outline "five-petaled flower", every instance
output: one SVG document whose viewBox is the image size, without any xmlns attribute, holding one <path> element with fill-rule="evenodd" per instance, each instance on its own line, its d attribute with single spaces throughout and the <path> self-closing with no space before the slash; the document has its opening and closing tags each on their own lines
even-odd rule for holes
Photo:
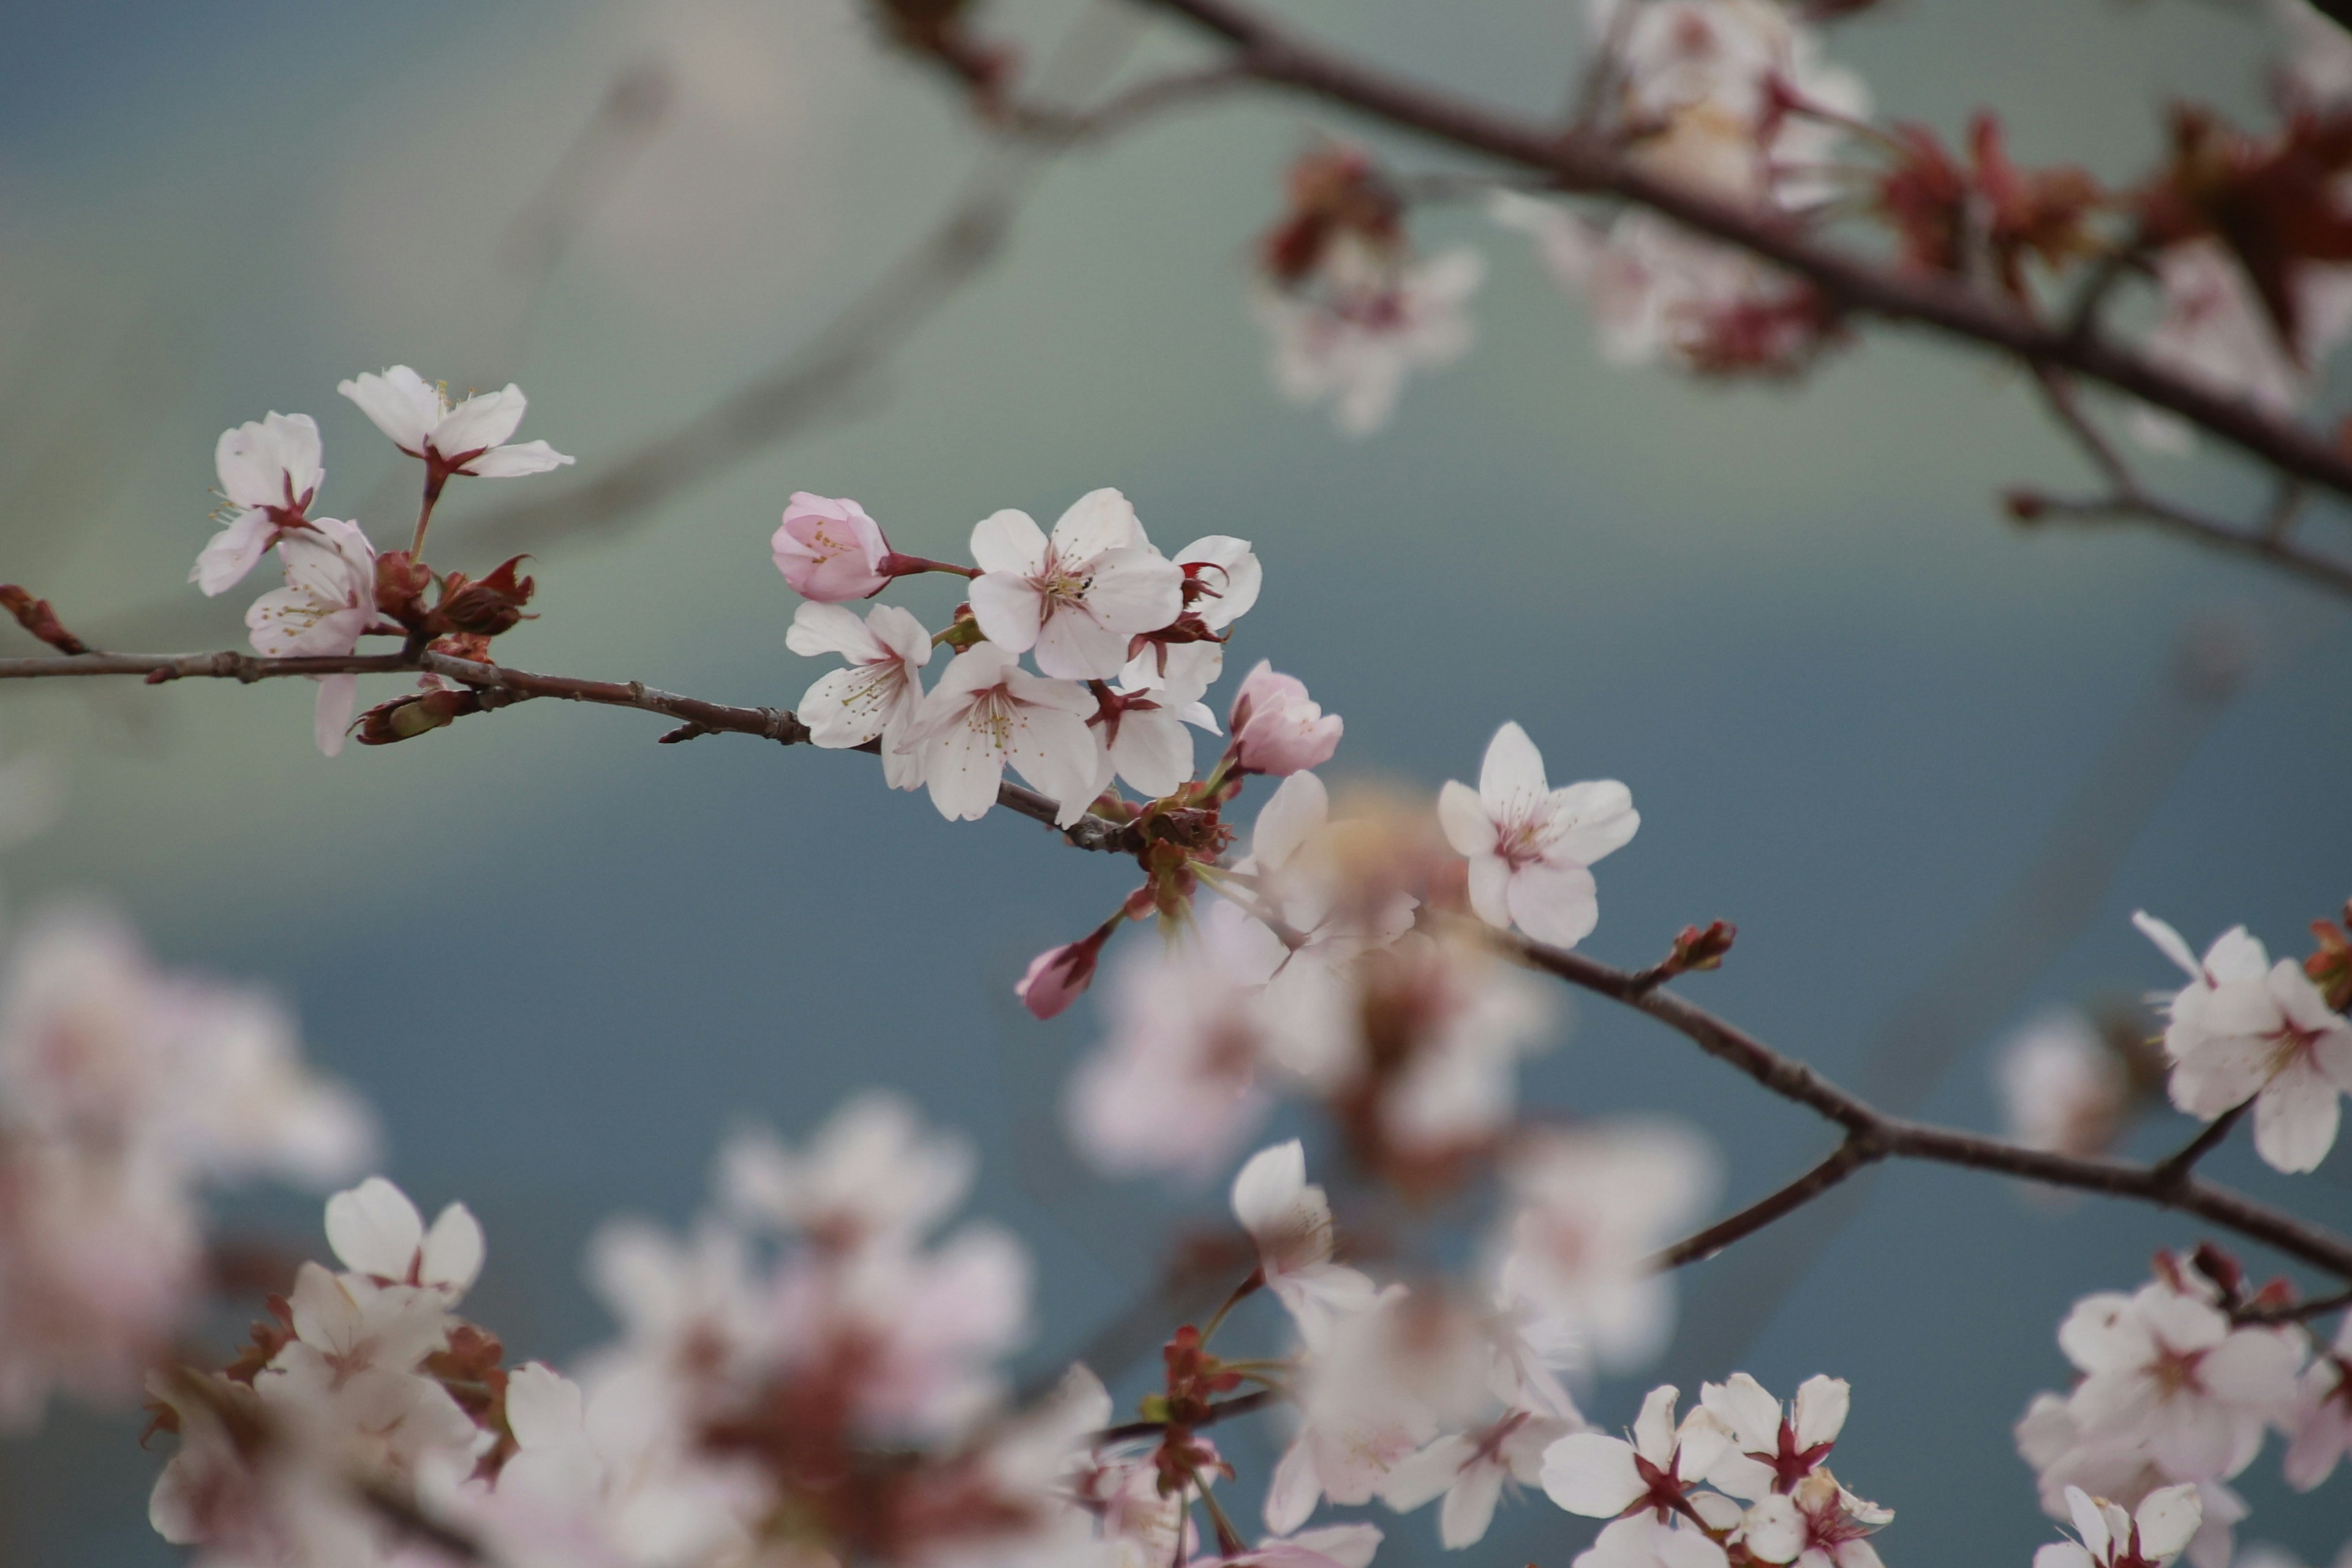
<svg viewBox="0 0 2352 1568">
<path fill-rule="evenodd" d="M 836 653 L 849 661 L 848 667 L 820 677 L 804 693 L 798 714 L 816 746 L 834 749 L 853 748 L 880 740 L 886 783 L 894 789 L 915 789 L 923 783 L 923 756 L 898 747 L 920 711 L 924 696 L 919 673 L 935 651 L 930 636 L 912 614 L 893 605 L 877 605 L 863 619 L 837 603 L 814 602 L 800 605 L 785 637 L 792 651 L 810 658 Z"/>
<path fill-rule="evenodd" d="M 357 524 L 324 517 L 302 531 L 282 538 L 278 550 L 285 571 L 285 586 L 263 595 L 248 609 L 246 618 L 254 647 L 268 658 L 350 656 L 375 618 L 375 552 Z M 313 733 L 320 750 L 328 756 L 339 754 L 355 700 L 357 677 L 352 673 L 335 673 L 319 677 Z"/>
<path fill-rule="evenodd" d="M 1045 675 L 1077 679 L 1108 679 L 1129 661 L 1131 637 L 1161 629 L 1178 618 L 1183 607 L 1181 568 L 1151 550 L 1129 499 L 1115 489 L 1098 489 L 1080 498 L 1058 520 L 1049 538 L 1025 511 L 1002 510 L 974 525 L 970 548 L 982 574 L 971 584 L 970 601 L 982 636 L 1014 654 L 1034 650 L 1038 667 Z"/>
<path fill-rule="evenodd" d="M 1450 780 L 1440 795 L 1438 810 L 1448 841 L 1469 861 L 1469 890 L 1473 907 L 1484 921 L 1500 929 L 1516 924 L 1531 937 L 1559 946 L 1572 946 L 1593 931 L 1599 917 L 1591 864 L 1629 842 L 1640 825 L 1626 786 L 1615 781 L 1583 782 L 1555 790 L 1549 787 L 1540 753 L 1517 722 L 1507 722 L 1496 732 L 1485 754 L 1477 790 Z"/>
<path fill-rule="evenodd" d="M 1309 1347 L 1328 1342 L 1330 1327 L 1339 1316 L 1367 1310 L 1378 1297 L 1372 1279 L 1358 1270 L 1333 1261 L 1335 1240 L 1331 1211 L 1322 1186 L 1306 1183 L 1303 1144 L 1294 1140 L 1260 1151 L 1238 1172 L 1230 1193 L 1233 1211 L 1256 1247 L 1262 1280 L 1295 1318 Z"/>
<path fill-rule="evenodd" d="M 1545 1453 L 1539 1475 L 1546 1492 L 1561 1509 L 1591 1518 L 1611 1519 L 1650 1511 L 1663 1523 L 1675 1514 L 1696 1518 L 1689 1495 L 1730 1448 L 1733 1435 L 1718 1417 L 1701 1405 L 1677 1423 L 1674 1413 L 1679 1392 L 1672 1385 L 1662 1385 L 1646 1396 L 1628 1440 L 1596 1432 L 1573 1433 L 1556 1441 Z"/>
<path fill-rule="evenodd" d="M 952 660 L 897 744 L 903 750 L 920 749 L 923 775 L 934 805 L 950 819 L 977 819 L 994 804 L 1007 765 L 1058 805 L 1057 823 L 1068 826 L 1081 816 L 1096 794 L 1097 746 L 1085 721 L 1096 710 L 1096 699 L 1076 682 L 1042 678 L 1020 668 L 1014 653 L 983 640 Z"/>
</svg>

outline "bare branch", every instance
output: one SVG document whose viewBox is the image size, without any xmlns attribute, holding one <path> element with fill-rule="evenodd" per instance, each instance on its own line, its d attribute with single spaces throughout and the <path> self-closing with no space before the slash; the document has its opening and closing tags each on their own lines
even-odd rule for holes
<svg viewBox="0 0 2352 1568">
<path fill-rule="evenodd" d="M 1828 1192 L 1862 1166 L 1884 1157 L 1885 1151 L 1867 1136 L 1851 1135 L 1819 1163 L 1794 1181 L 1732 1215 L 1659 1252 L 1649 1262 L 1654 1270 L 1668 1270 L 1709 1258 L 1735 1242 L 1778 1221 Z"/>
<path fill-rule="evenodd" d="M 2222 1142 L 2250 1109 L 2252 1102 L 2249 1100 L 2225 1112 L 2206 1126 L 2182 1148 L 2156 1164 L 2155 1171 L 2161 1177 L 2178 1179 L 2186 1176 L 2201 1158 Z"/>
</svg>

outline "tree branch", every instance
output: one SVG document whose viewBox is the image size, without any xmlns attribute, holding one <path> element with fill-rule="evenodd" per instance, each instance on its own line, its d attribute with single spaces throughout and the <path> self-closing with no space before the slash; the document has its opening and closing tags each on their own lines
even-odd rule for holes
<svg viewBox="0 0 2352 1568">
<path fill-rule="evenodd" d="M 2161 1176 L 2175 1179 L 2187 1175 L 2200 1160 L 2223 1141 L 2252 1105 L 2251 1099 L 2226 1111 L 2205 1127 L 2183 1147 L 2171 1155 L 2157 1163 L 2154 1169 Z"/>
<path fill-rule="evenodd" d="M 1653 1256 L 1650 1268 L 1662 1272 L 1709 1258 L 1733 1243 L 1788 1215 L 1838 1185 L 1859 1168 L 1885 1157 L 1885 1152 L 1873 1138 L 1852 1134 L 1821 1163 L 1792 1182 L 1730 1216 Z"/>
<path fill-rule="evenodd" d="M 1203 1419 L 1188 1425 L 1196 1428 L 1254 1412 L 1286 1397 L 1282 1392 L 1273 1389 L 1262 1389 L 1210 1405 Z M 1091 1436 L 1096 1443 L 1108 1444 L 1156 1436 L 1167 1429 L 1170 1423 L 1163 1421 L 1138 1421 L 1099 1430 Z"/>
<path fill-rule="evenodd" d="M 1812 283 L 1839 309 L 1922 327 L 2004 353 L 2040 372 L 2064 371 L 2170 412 L 2284 474 L 2352 499 L 2352 461 L 2326 436 L 2159 366 L 2101 336 L 2089 322 L 2049 324 L 2010 302 L 1937 276 L 1903 272 L 1814 237 L 1776 214 L 1751 208 L 1645 170 L 1601 137 L 1511 115 L 1344 56 L 1281 27 L 1240 0 L 1136 0 L 1166 12 L 1235 47 L 1234 68 L 1264 84 L 1318 98 L 1402 130 L 1546 175 L 1551 185 L 1569 193 L 1611 196 L 1661 214 L 1700 234 L 1737 247 Z M 2187 521 L 2184 514 L 2167 509 L 2139 513 L 2193 538 L 2251 552 L 2337 592 L 2352 593 L 2352 570 Z"/>
<path fill-rule="evenodd" d="M 1803 1105 L 1886 1158 L 1903 1158 L 1999 1173 L 2033 1182 L 2143 1202 L 2195 1215 L 2346 1280 L 2352 1280 L 2352 1241 L 2192 1174 L 2117 1159 L 2080 1156 L 2037 1150 L 1978 1134 L 1890 1117 L 1739 1028 L 1663 987 L 1642 990 L 1634 973 L 1511 933 L 1482 929 L 1499 950 L 1517 962 L 1655 1017 L 1780 1097 Z M 1826 1180 L 1770 1216 L 1776 1218 L 1836 1185 Z"/>
<path fill-rule="evenodd" d="M 791 745 L 810 743 L 809 731 L 789 710 L 720 704 L 654 689 L 640 681 L 611 682 L 540 674 L 433 653 L 270 658 L 227 650 L 214 653 L 182 655 L 92 654 L 67 657 L 0 659 L 0 679 L 140 675 L 151 685 L 184 679 L 232 679 L 247 684 L 260 679 L 348 673 L 435 673 L 476 689 L 492 709 L 534 699 L 552 699 L 645 710 L 680 721 L 683 727 L 662 737 L 667 742 L 706 733 L 740 733 Z M 1061 832 L 1074 847 L 1093 851 L 1131 852 L 1137 846 L 1129 826 L 1089 815 Z M 1020 815 L 1053 826 L 1059 810 L 1050 798 L 1006 779 L 1000 786 L 997 803 Z"/>
</svg>

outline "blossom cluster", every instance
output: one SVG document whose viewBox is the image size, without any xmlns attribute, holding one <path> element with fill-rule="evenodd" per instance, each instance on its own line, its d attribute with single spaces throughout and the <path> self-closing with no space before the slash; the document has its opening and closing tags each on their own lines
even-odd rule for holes
<svg viewBox="0 0 2352 1568">
<path fill-rule="evenodd" d="M 528 400 L 515 384 L 450 404 L 446 392 L 404 364 L 342 382 L 339 387 L 403 453 L 425 464 L 423 500 L 413 542 L 406 551 L 379 552 L 357 521 L 313 514 L 324 479 L 322 437 L 310 416 L 277 414 L 224 431 L 215 448 L 223 526 L 198 556 L 188 579 L 211 597 L 235 587 L 274 549 L 283 570 L 283 585 L 257 598 L 245 617 L 255 649 L 266 657 L 335 659 L 353 655 L 367 636 L 389 636 L 463 656 L 478 657 L 489 638 L 515 626 L 532 594 L 531 579 L 516 577 L 517 557 L 479 579 L 432 571 L 420 553 L 434 509 L 451 477 L 506 478 L 545 472 L 574 461 L 542 441 L 509 444 L 525 414 Z M 387 704 L 365 716 L 361 739 L 373 744 L 404 738 L 447 721 L 459 708 L 450 683 L 427 676 L 425 697 Z M 352 726 L 358 676 L 346 671 L 319 674 L 313 735 L 322 753 L 336 755 Z M 428 607 L 424 594 L 437 586 L 437 601 Z"/>
<path fill-rule="evenodd" d="M 2185 1550 L 2195 1568 L 2228 1568 L 2233 1557 L 2232 1528 L 2247 1515 L 2246 1503 L 2228 1484 L 2256 1459 L 2271 1429 L 2286 1435 L 2285 1478 L 2296 1489 L 2310 1490 L 2326 1480 L 2352 1441 L 2352 1317 L 2330 1347 L 2314 1352 L 2313 1334 L 2299 1324 L 2267 1321 L 2260 1311 L 2287 1300 L 2282 1286 L 2249 1292 L 2236 1262 L 2210 1246 L 2188 1258 L 2160 1255 L 2155 1279 L 2133 1293 L 2104 1292 L 2082 1299 L 2059 1328 L 2058 1343 L 2079 1375 L 2070 1393 L 2037 1394 L 2016 1428 L 2019 1451 L 2039 1474 L 2042 1505 L 2055 1518 L 2074 1520 L 2094 1559 L 2104 1563 L 2134 1552 L 2144 1562 Z M 2110 1512 L 2102 1527 L 2086 1521 L 2084 1497 L 2105 1500 L 2109 1510 L 2138 1509 L 2142 1546 L 2129 1548 L 2130 1531 Z M 2102 1529 L 2116 1555 L 2093 1540 Z M 2159 1529 L 2149 1518 L 2151 1504 L 2166 1522 Z"/>
<path fill-rule="evenodd" d="M 207 1285 L 204 1189 L 260 1173 L 317 1185 L 343 1176 L 367 1158 L 374 1136 L 370 1117 L 348 1091 L 310 1073 L 302 1061 L 292 1019 L 269 994 L 154 966 L 126 925 L 91 908 L 37 912 L 16 937 L 0 1001 L 0 1432 L 37 1426 L 53 1392 L 106 1406 L 134 1400 L 145 1371 L 188 1325 Z"/>
</svg>

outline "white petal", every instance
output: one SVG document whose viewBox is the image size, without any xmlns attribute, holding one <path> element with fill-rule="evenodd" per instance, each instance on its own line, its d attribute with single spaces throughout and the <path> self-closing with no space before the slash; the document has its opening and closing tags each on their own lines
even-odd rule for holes
<svg viewBox="0 0 2352 1568">
<path fill-rule="evenodd" d="M 1116 675 L 1126 661 L 1129 636 L 1106 626 L 1081 607 L 1060 605 L 1042 622 L 1035 639 L 1034 655 L 1038 668 L 1047 676 L 1075 680 L 1108 679 Z"/>
<path fill-rule="evenodd" d="M 2136 1513 L 2141 1555 L 2152 1561 L 2174 1555 L 2182 1551 L 2196 1533 L 2203 1519 L 2203 1505 L 2197 1487 L 2192 1483 L 2162 1488 L 2147 1495 Z"/>
<path fill-rule="evenodd" d="M 1717 1413 L 1732 1430 L 1742 1450 L 1769 1453 L 1776 1451 L 1782 1414 L 1780 1402 L 1748 1373 L 1736 1373 L 1723 1384 L 1702 1384 L 1701 1405 Z"/>
<path fill-rule="evenodd" d="M 888 652 L 856 612 L 840 604 L 804 601 L 798 606 L 786 634 L 786 646 L 791 651 L 807 657 L 839 655 L 856 662 L 867 662 L 886 657 Z"/>
<path fill-rule="evenodd" d="M 1591 934 L 1598 923 L 1598 905 L 1593 876 L 1580 865 L 1557 866 L 1538 864 L 1522 866 L 1508 873 L 1505 900 L 1513 921 L 1526 933 L 1538 941 L 1559 947 L 1571 947 Z"/>
<path fill-rule="evenodd" d="M 1540 1479 L 1547 1495 L 1563 1510 L 1588 1517 L 1611 1520 L 1648 1491 L 1634 1465 L 1634 1449 L 1623 1441 L 1600 1433 L 1579 1433 L 1562 1437 L 1545 1452 Z"/>
<path fill-rule="evenodd" d="M 2202 978 L 2203 971 L 2192 950 L 2174 927 L 2141 910 L 2136 910 L 2132 917 L 2134 925 L 2192 979 Z"/>
<path fill-rule="evenodd" d="M 1124 716 L 1109 756 L 1118 774 L 1143 795 L 1156 799 L 1174 794 L 1192 775 L 1193 760 L 1192 734 L 1178 714 L 1163 710 L 1130 711 Z"/>
<path fill-rule="evenodd" d="M 1437 808 L 1440 824 L 1448 842 L 1457 854 L 1473 858 L 1492 854 L 1497 842 L 1495 824 L 1477 793 L 1457 781 L 1448 780 L 1440 793 Z"/>
<path fill-rule="evenodd" d="M 1297 1531 L 1310 1517 L 1323 1491 L 1306 1434 L 1302 1433 L 1287 1448 L 1276 1465 L 1264 1499 L 1263 1514 L 1265 1527 L 1276 1535 L 1287 1535 Z"/>
<path fill-rule="evenodd" d="M 423 1239 L 420 1278 L 425 1284 L 442 1286 L 460 1293 L 469 1289 L 478 1276 L 485 1258 L 485 1240 L 480 1225 L 463 1204 L 452 1203 L 445 1207 Z"/>
<path fill-rule="evenodd" d="M 1549 793 L 1541 754 L 1525 731 L 1514 721 L 1501 725 L 1490 742 L 1482 763 L 1478 793 L 1493 816 L 1501 816 L 1521 803 L 1539 798 Z"/>
<path fill-rule="evenodd" d="M 465 464 L 458 471 L 477 478 L 520 477 L 548 471 L 576 462 L 573 457 L 558 452 L 544 439 L 526 443 L 497 447 Z"/>
<path fill-rule="evenodd" d="M 1577 783 L 1552 794 L 1551 807 L 1555 836 L 1547 847 L 1547 854 L 1589 866 L 1622 847 L 1634 836 L 1641 822 L 1626 786 L 1616 780 Z"/>
<path fill-rule="evenodd" d="M 341 754 L 356 706 L 357 677 L 352 674 L 337 674 L 318 678 L 314 706 L 314 742 L 322 755 L 332 758 Z"/>
<path fill-rule="evenodd" d="M 371 1176 L 354 1188 L 331 1195 L 325 1207 L 325 1229 L 331 1248 L 344 1267 L 355 1272 L 399 1280 L 405 1279 L 424 1237 L 423 1219 L 413 1204 L 398 1187 L 382 1176 Z"/>
<path fill-rule="evenodd" d="M 2340 1112 L 2337 1088 L 2304 1062 L 2292 1062 L 2262 1089 L 2254 1103 L 2254 1143 L 2263 1159 L 2277 1171 L 2294 1173 L 2315 1170 L 2331 1150 L 2338 1130 Z"/>
<path fill-rule="evenodd" d="M 1250 858 L 1260 871 L 1279 870 L 1307 840 L 1323 830 L 1328 816 L 1328 789 L 1312 772 L 1302 770 L 1285 778 L 1261 808 L 1255 822 L 1249 847 Z"/>
<path fill-rule="evenodd" d="M 985 637 L 1013 652 L 1025 651 L 1037 644 L 1046 604 L 1043 595 L 1026 576 L 991 573 L 972 581 L 967 592 L 975 620 Z"/>
<path fill-rule="evenodd" d="M 1241 1168 L 1233 1184 L 1229 1199 L 1236 1218 L 1254 1237 L 1286 1217 L 1298 1203 L 1306 1188 L 1303 1143 L 1297 1139 L 1259 1151 Z"/>
<path fill-rule="evenodd" d="M 1485 922 L 1498 929 L 1508 929 L 1513 923 L 1508 894 L 1513 874 L 1507 863 L 1491 854 L 1471 858 L 1468 862 L 1468 894 L 1474 910 Z"/>
<path fill-rule="evenodd" d="M 484 452 L 500 446 L 520 427 L 528 402 L 519 386 L 510 383 L 501 390 L 476 395 L 457 405 L 439 421 L 431 436 L 435 448 L 446 458 L 454 458 L 469 452 Z"/>
<path fill-rule="evenodd" d="M 209 596 L 215 596 L 243 579 L 258 562 L 269 544 L 274 527 L 268 515 L 257 510 L 241 513 L 213 538 L 200 553 L 188 579 Z"/>
<path fill-rule="evenodd" d="M 1094 731 L 1076 716 L 1053 708 L 1025 707 L 1019 710 L 1005 744 L 1006 760 L 1030 785 L 1056 802 L 1064 811 L 1056 822 L 1063 826 L 1076 821 L 1095 797 L 1100 752 Z"/>
<path fill-rule="evenodd" d="M 1174 622 L 1181 612 L 1181 571 L 1175 564 L 1141 548 L 1112 551 L 1096 563 L 1085 597 L 1088 606 L 1106 627 L 1123 635 L 1158 631 Z"/>
<path fill-rule="evenodd" d="M 1849 1413 L 1851 1395 L 1850 1384 L 1844 1380 L 1817 1374 L 1800 1386 L 1795 1399 L 1794 1418 L 1796 1443 L 1801 1449 L 1836 1441 Z"/>
<path fill-rule="evenodd" d="M 1000 574 L 1020 577 L 1034 575 L 1043 568 L 1047 544 L 1045 534 L 1027 513 L 1008 509 L 992 514 L 974 526 L 969 544 L 972 559 L 984 574 Z"/>
<path fill-rule="evenodd" d="M 1066 510 L 1055 525 L 1052 542 L 1058 556 L 1066 562 L 1091 561 L 1108 552 L 1142 543 L 1142 530 L 1130 501 L 1117 489 L 1104 488 L 1085 494 Z"/>
<path fill-rule="evenodd" d="M 443 407 L 439 394 L 407 365 L 394 365 L 380 375 L 371 373 L 339 384 L 337 391 L 356 404 L 376 426 L 409 455 L 422 457 L 426 440 L 442 418 Z"/>
<path fill-rule="evenodd" d="M 1462 1550 L 1481 1541 L 1489 1529 L 1502 1489 L 1505 1475 L 1501 1467 L 1491 1462 L 1480 1462 L 1465 1470 L 1445 1496 L 1440 1514 L 1440 1540 L 1449 1550 Z"/>
</svg>

